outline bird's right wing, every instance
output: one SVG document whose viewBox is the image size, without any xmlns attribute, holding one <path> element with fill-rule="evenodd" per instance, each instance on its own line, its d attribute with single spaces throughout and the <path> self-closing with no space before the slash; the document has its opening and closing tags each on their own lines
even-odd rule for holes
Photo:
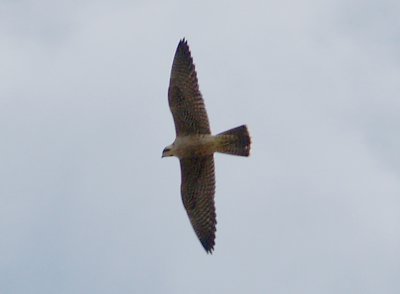
<svg viewBox="0 0 400 294">
<path fill-rule="evenodd" d="M 214 160 L 212 154 L 211 156 L 188 158 L 180 159 L 182 181 L 181 186 L 181 191 L 183 203 L 195 232 L 203 246 L 208 253 L 211 253 L 214 248 L 216 227 L 216 216 L 214 200 L 215 188 Z"/>
</svg>

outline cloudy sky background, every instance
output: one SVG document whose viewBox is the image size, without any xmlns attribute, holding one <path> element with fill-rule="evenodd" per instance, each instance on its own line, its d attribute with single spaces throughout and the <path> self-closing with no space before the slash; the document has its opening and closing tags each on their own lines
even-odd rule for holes
<svg viewBox="0 0 400 294">
<path fill-rule="evenodd" d="M 400 245 L 400 38 L 399 1 L 328 1 L 168 1 L 14 1 L 0 0 L 0 293 L 400 293 Z M 251 158 L 216 155 L 217 188 L 216 193 L 218 227 L 215 253 L 207 255 L 196 238 L 182 205 L 179 192 L 180 172 L 177 159 L 160 159 L 162 149 L 174 140 L 174 125 L 166 102 L 171 62 L 178 42 L 183 36 L 189 42 L 214 133 L 247 123 L 253 139 Z"/>
</svg>

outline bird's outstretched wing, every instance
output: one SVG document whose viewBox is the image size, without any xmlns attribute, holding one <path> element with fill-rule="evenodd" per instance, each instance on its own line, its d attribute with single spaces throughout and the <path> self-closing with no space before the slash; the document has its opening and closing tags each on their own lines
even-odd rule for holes
<svg viewBox="0 0 400 294">
<path fill-rule="evenodd" d="M 214 160 L 212 154 L 211 156 L 187 158 L 180 159 L 182 181 L 181 184 L 181 191 L 183 203 L 195 232 L 204 248 L 210 254 L 214 248 L 216 227 L 216 217 L 214 200 L 215 188 Z"/>
<path fill-rule="evenodd" d="M 209 122 L 203 99 L 199 89 L 197 76 L 189 48 L 185 39 L 182 39 L 179 43 L 176 51 L 172 67 L 168 95 L 169 104 L 174 120 L 176 132 L 177 136 L 182 136 L 196 134 L 210 134 Z"/>
</svg>

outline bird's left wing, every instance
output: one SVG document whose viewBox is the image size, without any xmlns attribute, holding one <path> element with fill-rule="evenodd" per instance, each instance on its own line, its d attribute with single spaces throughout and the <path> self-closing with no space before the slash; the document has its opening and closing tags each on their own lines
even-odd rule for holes
<svg viewBox="0 0 400 294">
<path fill-rule="evenodd" d="M 176 136 L 181 136 L 197 134 L 210 134 L 209 122 L 203 99 L 200 92 L 195 68 L 187 42 L 183 39 L 179 44 L 176 51 L 171 71 L 170 82 L 168 93 L 169 104 L 174 120 L 176 132 Z"/>
</svg>

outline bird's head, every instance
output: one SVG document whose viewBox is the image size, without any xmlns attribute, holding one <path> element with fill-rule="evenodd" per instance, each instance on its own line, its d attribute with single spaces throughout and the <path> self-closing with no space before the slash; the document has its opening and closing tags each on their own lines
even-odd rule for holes
<svg viewBox="0 0 400 294">
<path fill-rule="evenodd" d="M 165 147 L 162 153 L 162 158 L 165 157 L 167 157 L 174 156 L 173 148 L 172 150 L 173 145 L 168 145 L 170 146 Z"/>
</svg>

